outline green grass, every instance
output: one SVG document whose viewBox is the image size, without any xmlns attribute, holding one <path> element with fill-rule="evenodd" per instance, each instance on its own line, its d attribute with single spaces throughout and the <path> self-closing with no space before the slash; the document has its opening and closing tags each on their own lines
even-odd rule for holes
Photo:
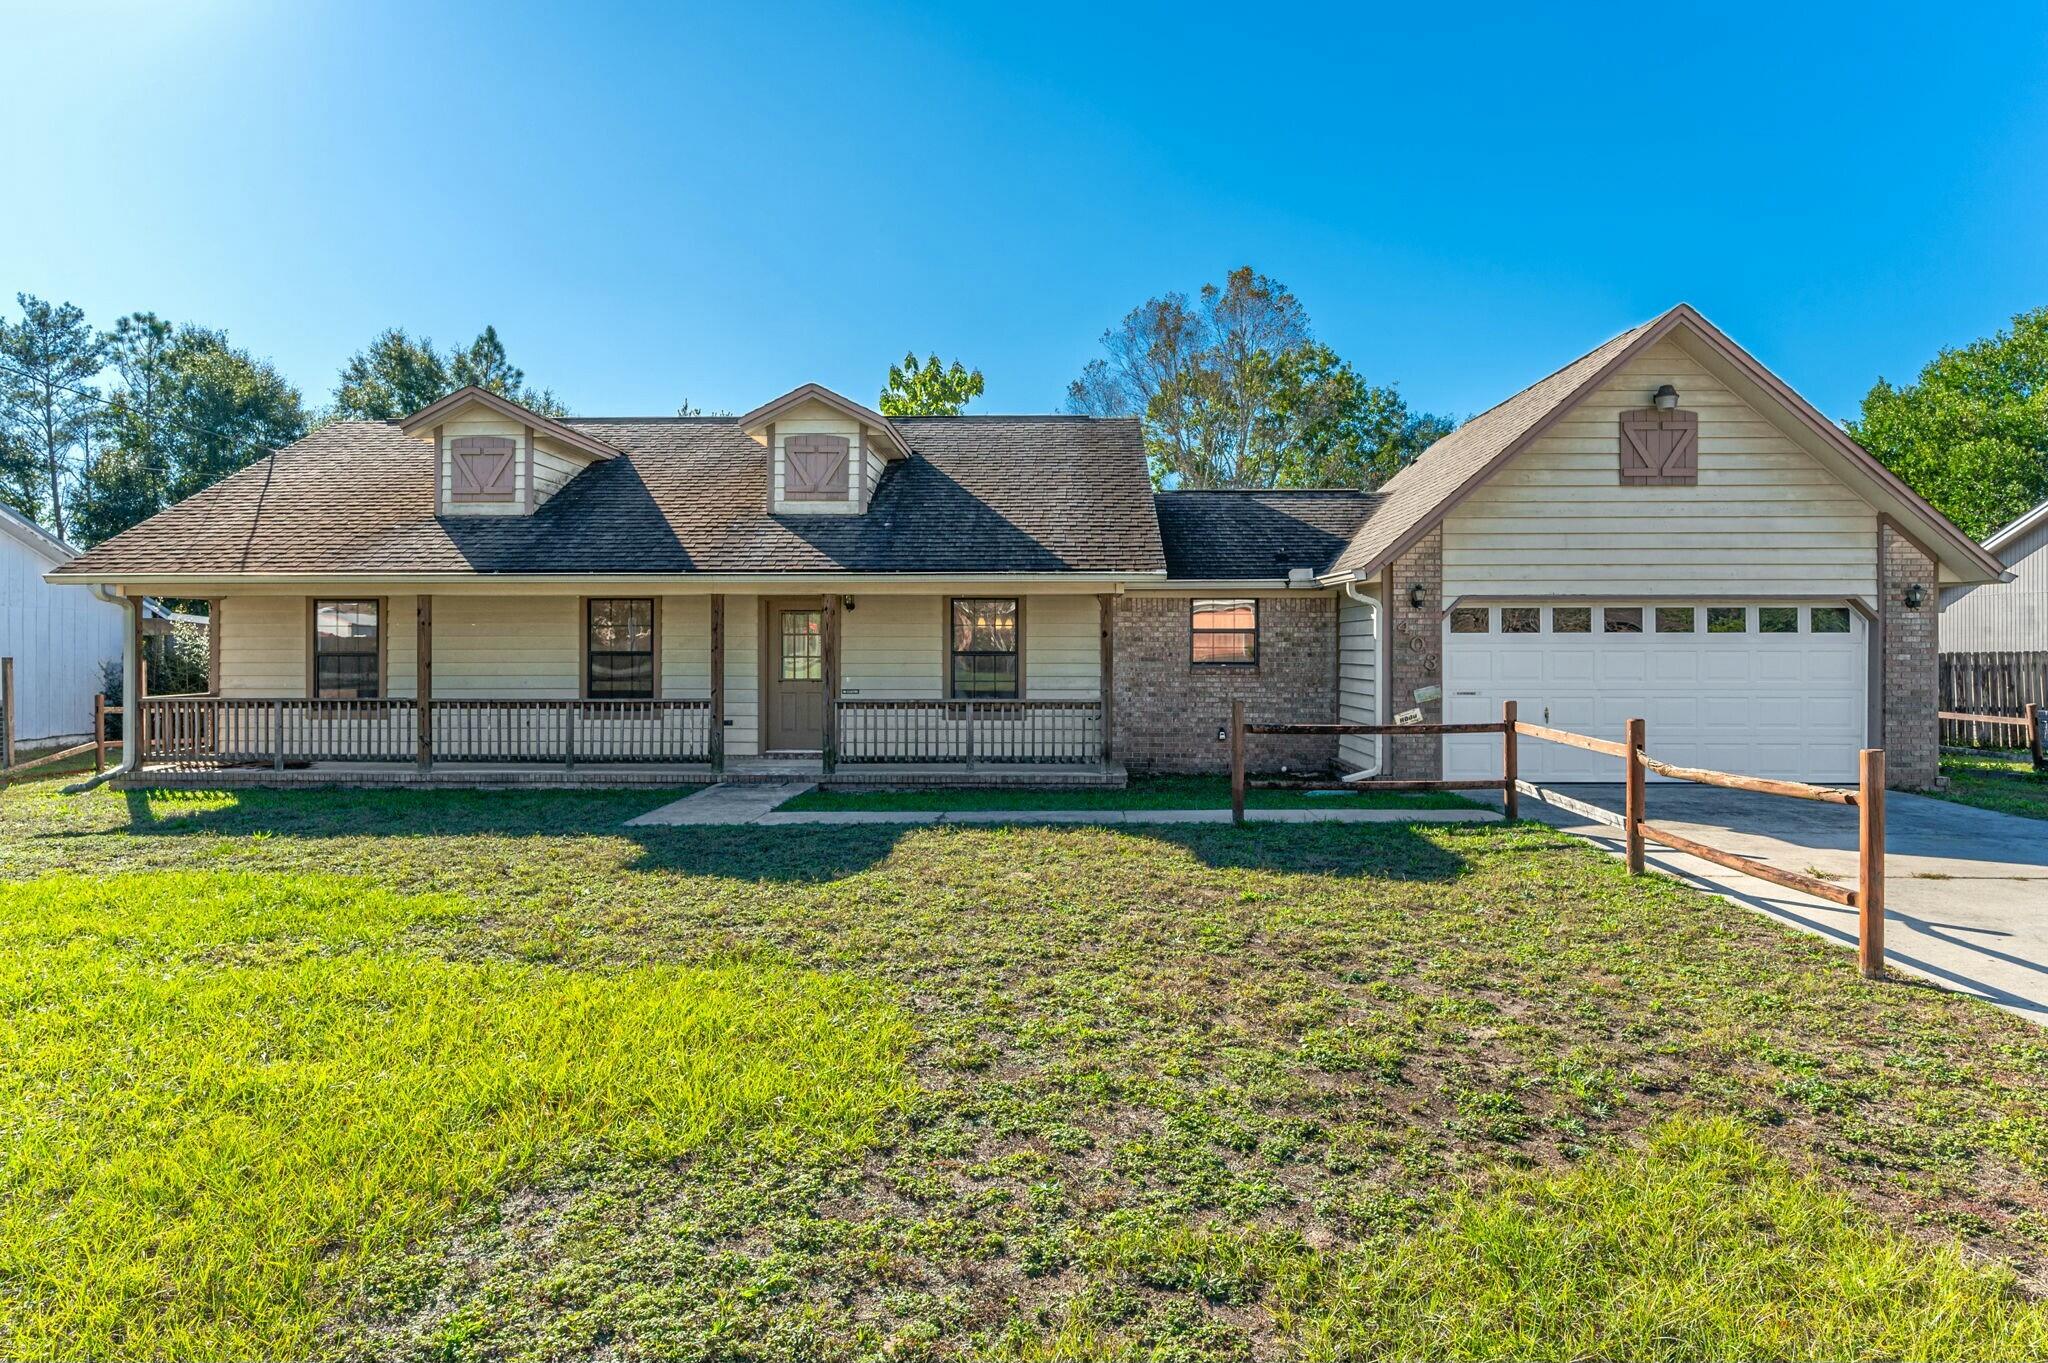
<svg viewBox="0 0 2048 1363">
<path fill-rule="evenodd" d="M 2048 820 L 2048 773 L 2035 771 L 2026 756 L 1991 752 L 1967 753 L 1948 750 L 1941 755 L 1940 770 L 1949 780 L 1948 788 L 1940 793 L 1943 798 L 2005 813 Z"/>
<path fill-rule="evenodd" d="M 742 1132 L 769 1148 L 847 1148 L 871 1135 L 879 1115 L 902 1098 L 903 1020 L 869 989 L 760 961 L 576 975 L 512 962 L 460 962 L 395 949 L 406 927 L 459 913 L 451 901 L 406 898 L 321 876 L 162 873 L 99 878 L 60 876 L 0 888 L 0 997 L 13 1024 L 0 1038 L 0 1120 L 10 1144 L 0 1191 L 0 1279 L 10 1286 L 0 1348 L 6 1356 L 301 1356 L 315 1344 L 326 1307 L 371 1253 L 401 1249 L 510 1182 L 580 1159 L 660 1160 Z"/>
<path fill-rule="evenodd" d="M 10 883 L 0 979 L 0 1354 L 299 1355 L 400 1359 L 697 1358 L 2026 1357 L 2048 1353 L 2038 1292 L 2048 1260 L 2048 1036 L 2021 1019 L 1916 982 L 1863 983 L 1847 951 L 1660 878 L 1638 879 L 1541 824 L 626 829 L 658 792 L 269 792 L 61 797 L 41 784 L 0 794 L 0 884 Z"/>
<path fill-rule="evenodd" d="M 1000 811 L 1229 809 L 1230 791 L 1228 777 L 1134 777 L 1125 789 L 986 789 L 810 790 L 779 807 L 791 811 Z M 1246 791 L 1247 808 L 1283 808 L 1460 809 L 1480 807 L 1450 792 L 1399 793 L 1372 791 L 1325 793 L 1255 789 Z"/>
</svg>

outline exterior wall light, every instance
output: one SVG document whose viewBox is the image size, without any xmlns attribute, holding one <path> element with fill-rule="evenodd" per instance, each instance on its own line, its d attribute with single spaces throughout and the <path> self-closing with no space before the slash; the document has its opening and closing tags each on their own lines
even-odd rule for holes
<svg viewBox="0 0 2048 1363">
<path fill-rule="evenodd" d="M 1654 395 L 1653 400 L 1655 407 L 1661 410 L 1672 410 L 1677 407 L 1679 400 L 1679 393 L 1673 385 L 1666 383 L 1659 388 Z"/>
<path fill-rule="evenodd" d="M 841 604 L 844 610 L 851 613 L 855 608 L 855 598 L 851 595 L 843 595 L 841 599 Z"/>
<path fill-rule="evenodd" d="M 1921 584 L 1916 582 L 1907 586 L 1903 597 L 1904 603 L 1908 609 L 1918 610 L 1924 602 L 1925 598 L 1924 590 Z"/>
<path fill-rule="evenodd" d="M 1426 599 L 1426 593 L 1423 584 L 1416 583 L 1411 585 L 1409 593 L 1409 600 L 1412 608 L 1420 609 L 1424 606 Z"/>
</svg>

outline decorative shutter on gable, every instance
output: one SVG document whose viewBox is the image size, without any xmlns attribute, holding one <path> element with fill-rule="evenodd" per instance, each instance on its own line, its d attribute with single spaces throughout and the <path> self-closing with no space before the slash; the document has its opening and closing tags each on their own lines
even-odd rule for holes
<svg viewBox="0 0 2048 1363">
<path fill-rule="evenodd" d="M 514 500 L 518 443 L 508 436 L 464 436 L 449 440 L 449 457 L 451 465 L 451 500 L 455 502 L 500 502 Z"/>
<path fill-rule="evenodd" d="M 809 434 L 792 434 L 785 438 L 785 500 L 846 500 L 848 488 L 850 441 L 844 436 Z"/>
<path fill-rule="evenodd" d="M 1648 408 L 1623 411 L 1620 416 L 1620 480 L 1623 485 L 1646 486 L 1696 485 L 1698 481 L 1698 451 L 1699 421 L 1697 412 Z"/>
</svg>

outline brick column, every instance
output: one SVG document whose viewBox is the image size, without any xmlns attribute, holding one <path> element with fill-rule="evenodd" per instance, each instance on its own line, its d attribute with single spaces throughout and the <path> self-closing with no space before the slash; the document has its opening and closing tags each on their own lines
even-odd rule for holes
<svg viewBox="0 0 2048 1363">
<path fill-rule="evenodd" d="M 1444 612 L 1441 525 L 1432 529 L 1384 571 L 1388 641 L 1387 692 L 1380 707 L 1384 722 L 1392 723 L 1395 713 L 1418 707 L 1413 697 L 1419 687 L 1443 687 L 1442 649 Z M 1434 737 L 1389 738 L 1384 775 L 1405 779 L 1439 779 L 1442 775 L 1442 739 Z M 1440 698 L 1420 705 L 1425 723 L 1442 722 L 1443 706 Z M 1423 586 L 1423 604 L 1419 609 L 1411 604 L 1411 590 L 1416 584 Z"/>
<path fill-rule="evenodd" d="M 1882 668 L 1882 712 L 1887 784 L 1896 789 L 1931 789 L 1937 781 L 1939 752 L 1938 623 L 1939 593 L 1934 560 L 1888 520 L 1880 520 L 1879 533 Z M 1903 597 L 1914 584 L 1921 588 L 1923 602 L 1916 610 L 1907 606 Z"/>
</svg>

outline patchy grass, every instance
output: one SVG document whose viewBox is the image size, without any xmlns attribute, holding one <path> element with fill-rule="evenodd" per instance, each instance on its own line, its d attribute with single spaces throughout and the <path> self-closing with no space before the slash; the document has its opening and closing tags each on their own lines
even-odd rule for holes
<svg viewBox="0 0 2048 1363">
<path fill-rule="evenodd" d="M 1136 777 L 1123 789 L 976 789 L 812 790 L 787 801 L 779 808 L 796 811 L 959 811 L 1130 810 L 1229 809 L 1230 789 L 1228 777 Z M 1372 808 L 1464 809 L 1482 807 L 1451 792 L 1400 793 L 1363 790 L 1353 793 L 1255 789 L 1245 792 L 1248 808 Z"/>
<path fill-rule="evenodd" d="M 1270 1356 L 2039 1357 L 2048 1212 L 2048 1038 L 2023 1020 L 1915 982 L 1862 983 L 1842 950 L 1660 878 L 1630 881 L 1616 864 L 1540 824 L 624 829 L 658 793 L 274 792 L 62 797 L 37 786 L 0 795 L 0 876 L 37 880 L 9 962 L 11 1047 L 55 1029 L 72 1069 L 0 1064 L 0 1108 L 10 1136 L 68 1117 L 134 1168 L 174 1142 L 199 1047 L 140 1001 L 163 999 L 274 1045 L 220 1047 L 237 1096 L 303 1082 L 288 1105 L 203 1109 L 318 1151 L 338 1110 L 318 1076 L 347 1073 L 436 1131 L 489 1117 L 459 1103 L 461 1076 L 560 1048 L 616 1077 L 472 1145 L 498 1172 L 426 1173 L 418 1217 L 378 1238 L 341 1216 L 286 1241 L 317 1310 L 290 1335 L 225 1310 L 213 1276 L 149 1279 L 153 1306 L 203 1330 L 270 1334 L 263 1352 L 434 1359 Z M 833 1119 L 772 1033 L 749 1045 L 797 1096 L 765 1113 L 734 1097 L 691 1139 L 621 1139 L 666 1093 L 654 1051 L 677 996 L 615 991 L 708 970 L 744 1009 L 734 1026 L 791 1026 L 829 1058 L 835 1017 L 871 1036 L 906 1025 L 907 1095 L 883 1048 L 829 1082 L 856 1110 Z M 43 1215 L 93 1215 L 98 1240 L 45 1248 L 7 1220 L 9 1251 L 74 1269 L 0 1272 L 7 1352 L 147 1352 L 21 1332 L 41 1312 L 79 1311 L 98 1258 L 165 1271 L 148 1246 L 177 1243 L 205 1207 L 73 1164 L 84 1208 L 36 1171 L 62 1153 L 5 1165 Z M 200 868 L 280 890 L 269 929 L 135 924 L 137 877 Z M 412 973 L 465 1022 L 449 1079 L 423 1077 Z M 606 996 L 616 1027 L 543 1029 L 531 1003 Z M 205 1187 L 251 1206 L 277 1195 L 228 1160 Z M 124 1095 L 112 1115 L 71 1116 L 66 1088 Z M 226 984 L 240 970 L 283 972 L 231 1009 Z M 114 1000 L 34 989 L 73 978 L 103 980 Z M 104 1065 L 65 1018 L 95 1016 Z M 547 1044 L 485 1048 L 495 1026 Z M 411 1128 L 379 1117 L 372 1152 Z M 87 907 L 101 882 L 128 908 Z M 364 996 L 360 971 L 393 987 Z"/>
<path fill-rule="evenodd" d="M 2006 813 L 2048 820 L 2048 773 L 2035 771 L 2025 754 L 1980 753 L 1943 750 L 1939 770 L 1950 779 L 1948 789 L 1938 793 L 1945 799 Z"/>
</svg>

